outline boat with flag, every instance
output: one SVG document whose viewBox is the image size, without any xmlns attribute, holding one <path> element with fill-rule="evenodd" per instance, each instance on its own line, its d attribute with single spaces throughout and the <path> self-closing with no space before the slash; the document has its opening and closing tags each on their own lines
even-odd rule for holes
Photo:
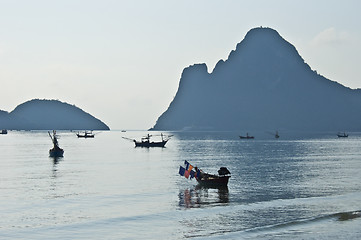
<svg viewBox="0 0 361 240">
<path fill-rule="evenodd" d="M 135 143 L 135 147 L 144 147 L 148 148 L 153 147 L 165 147 L 165 145 L 173 135 L 165 135 L 161 133 L 159 136 L 161 137 L 160 141 L 155 141 L 151 140 L 152 137 L 157 135 L 153 135 L 147 134 L 146 136 L 142 137 L 140 141 L 137 141 L 137 140 L 124 137 L 122 138 L 133 141 Z"/>
<path fill-rule="evenodd" d="M 205 172 L 197 167 L 193 167 L 188 161 L 184 161 L 185 166 L 180 166 L 179 171 L 180 175 L 190 179 L 195 178 L 200 186 L 204 187 L 213 188 L 222 188 L 227 187 L 230 176 L 231 178 L 231 174 L 229 171 L 226 167 L 221 167 L 218 171 L 218 175 L 214 174 L 210 174 Z"/>
<path fill-rule="evenodd" d="M 49 156 L 52 157 L 56 158 L 59 157 L 63 157 L 64 150 L 59 147 L 58 138 L 58 137 L 55 130 L 53 130 L 53 135 L 50 134 L 50 132 L 48 132 L 49 135 L 52 140 L 53 144 L 53 148 L 49 150 Z"/>
</svg>

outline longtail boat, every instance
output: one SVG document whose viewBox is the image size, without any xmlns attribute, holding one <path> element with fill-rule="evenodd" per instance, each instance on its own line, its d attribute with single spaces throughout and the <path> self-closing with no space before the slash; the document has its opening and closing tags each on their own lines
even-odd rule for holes
<svg viewBox="0 0 361 240">
<path fill-rule="evenodd" d="M 50 132 L 48 132 L 49 135 L 52 140 L 53 144 L 53 148 L 49 150 L 49 156 L 55 158 L 59 157 L 63 157 L 64 151 L 64 150 L 59 147 L 58 140 L 57 140 L 58 138 L 54 129 L 53 131 L 53 135 L 50 134 Z"/>
<path fill-rule="evenodd" d="M 151 141 L 151 137 L 154 135 L 147 134 L 146 136 L 142 137 L 140 141 L 134 140 L 136 139 L 131 139 L 123 137 L 125 139 L 133 141 L 135 143 L 135 147 L 144 147 L 148 148 L 153 147 L 165 147 L 165 144 L 168 142 L 172 135 L 168 135 L 160 134 L 161 140 L 162 141 Z"/>
<path fill-rule="evenodd" d="M 246 135 L 247 136 L 239 136 L 241 140 L 242 139 L 254 139 L 254 136 L 249 136 L 248 132 Z"/>
<path fill-rule="evenodd" d="M 200 169 L 200 174 L 195 177 L 197 181 L 201 186 L 213 188 L 223 187 L 227 187 L 230 176 L 231 177 L 230 173 L 228 169 L 224 167 L 221 167 L 218 171 L 218 175 L 206 173 L 201 170 Z"/>
<path fill-rule="evenodd" d="M 195 178 L 200 186 L 204 187 L 213 188 L 223 188 L 227 187 L 229 179 L 231 175 L 230 171 L 225 167 L 221 167 L 218 171 L 218 175 L 214 174 L 210 174 L 205 172 L 197 167 L 193 167 L 188 161 L 185 161 L 185 167 L 181 166 L 180 165 L 179 173 L 180 175 L 190 179 Z"/>
<path fill-rule="evenodd" d="M 347 138 L 348 137 L 348 133 L 347 135 L 344 131 L 344 133 L 339 133 L 336 135 L 340 138 Z"/>
<path fill-rule="evenodd" d="M 276 131 L 275 136 L 276 140 L 277 139 L 280 137 L 278 133 L 278 131 Z"/>
<path fill-rule="evenodd" d="M 81 132 L 76 133 L 77 137 L 80 138 L 94 138 L 95 134 L 92 133 L 92 131 L 84 131 L 84 133 L 79 133 Z"/>
</svg>

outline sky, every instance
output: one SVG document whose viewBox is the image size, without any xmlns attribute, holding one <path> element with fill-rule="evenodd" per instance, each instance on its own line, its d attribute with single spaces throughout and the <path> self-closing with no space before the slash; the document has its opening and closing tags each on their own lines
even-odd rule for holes
<svg viewBox="0 0 361 240">
<path fill-rule="evenodd" d="M 183 69 L 196 63 L 207 63 L 209 73 L 220 59 L 227 59 L 228 55 L 245 36 L 250 29 L 261 26 L 273 28 L 285 39 L 295 46 L 301 56 L 311 68 L 327 78 L 354 89 L 361 88 L 361 13 L 361 1 L 307 0 L 298 1 L 282 0 L 247 0 L 181 0 L 117 0 L 0 0 L 0 109 L 10 112 L 19 104 L 32 99 L 54 99 L 73 104 L 103 121 L 113 130 L 127 129 L 142 130 L 152 127 L 160 115 L 165 111 L 176 94 Z"/>
</svg>

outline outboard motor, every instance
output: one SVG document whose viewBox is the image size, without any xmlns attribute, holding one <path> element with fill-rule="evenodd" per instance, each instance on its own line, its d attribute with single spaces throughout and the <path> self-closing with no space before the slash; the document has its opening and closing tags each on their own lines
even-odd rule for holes
<svg viewBox="0 0 361 240">
<path fill-rule="evenodd" d="M 221 167 L 218 171 L 218 173 L 220 176 L 223 175 L 231 174 L 229 171 L 226 167 Z"/>
</svg>

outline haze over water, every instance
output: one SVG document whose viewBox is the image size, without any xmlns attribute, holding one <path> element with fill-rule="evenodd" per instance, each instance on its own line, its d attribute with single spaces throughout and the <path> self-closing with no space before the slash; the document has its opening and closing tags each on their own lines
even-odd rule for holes
<svg viewBox="0 0 361 240">
<path fill-rule="evenodd" d="M 176 132 L 165 148 L 134 148 L 134 144 L 121 138 L 122 136 L 139 139 L 147 132 L 135 131 L 123 133 L 117 131 L 99 132 L 94 139 L 79 139 L 72 132 L 60 132 L 59 146 L 65 150 L 64 158 L 56 160 L 48 157 L 48 150 L 53 146 L 46 131 L 32 132 L 11 132 L 7 135 L 0 135 L 0 239 L 182 239 L 186 238 L 203 239 L 347 239 L 361 238 L 359 211 L 361 207 L 361 133 L 350 133 L 350 138 L 338 139 L 335 133 L 306 135 L 284 134 L 277 140 L 270 134 L 255 135 L 255 140 L 240 140 L 238 136 L 245 133 L 231 132 Z M 178 175 L 179 165 L 183 165 L 184 159 L 208 172 L 215 173 L 222 166 L 228 167 L 232 175 L 227 189 L 210 189 L 198 188 L 194 182 Z"/>
</svg>

